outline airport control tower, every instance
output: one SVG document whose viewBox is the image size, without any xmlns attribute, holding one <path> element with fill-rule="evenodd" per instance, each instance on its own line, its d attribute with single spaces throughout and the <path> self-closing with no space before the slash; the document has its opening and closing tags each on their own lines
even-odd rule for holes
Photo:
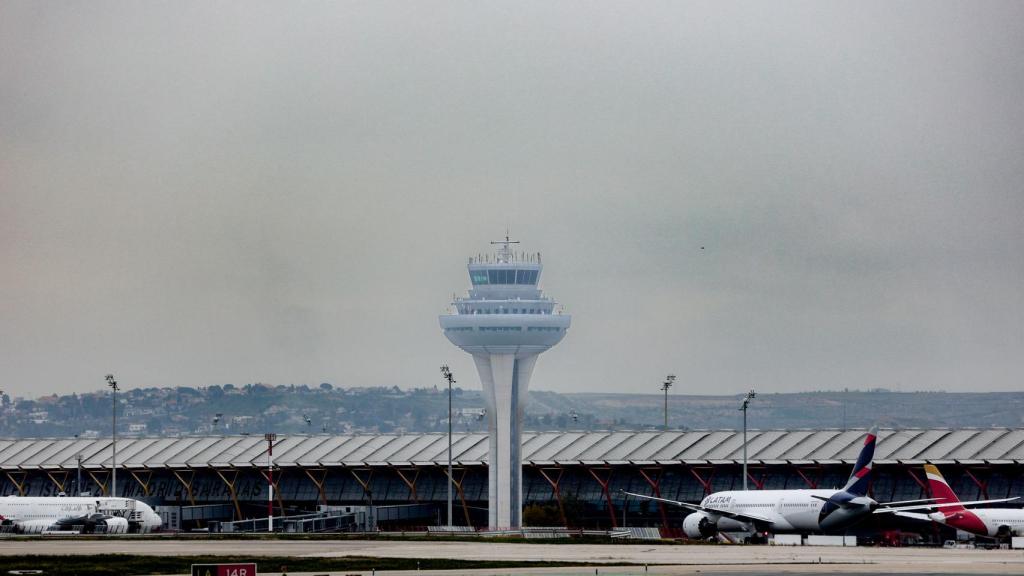
<svg viewBox="0 0 1024 576">
<path fill-rule="evenodd" d="M 558 343 L 564 336 L 570 324 L 571 317 L 556 310 L 557 303 L 543 295 L 537 287 L 542 267 L 540 254 L 524 254 L 513 251 L 514 242 L 506 236 L 505 241 L 491 242 L 499 247 L 495 255 L 469 258 L 468 269 L 472 286 L 467 297 L 454 299 L 452 314 L 439 316 L 440 324 L 450 342 L 472 355 L 480 377 L 485 397 L 489 429 L 489 527 L 494 528 L 521 528 L 522 496 L 521 425 L 529 383 L 538 355 Z"/>
</svg>

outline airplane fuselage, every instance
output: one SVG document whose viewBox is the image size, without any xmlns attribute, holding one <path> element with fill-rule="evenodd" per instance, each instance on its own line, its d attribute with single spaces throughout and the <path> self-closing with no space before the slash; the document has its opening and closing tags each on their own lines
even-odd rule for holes
<svg viewBox="0 0 1024 576">
<path fill-rule="evenodd" d="M 769 524 L 772 533 L 804 533 L 841 531 L 861 520 L 871 513 L 870 498 L 861 504 L 855 503 L 847 507 L 840 507 L 823 500 L 841 497 L 844 493 L 838 490 L 766 490 L 717 492 L 708 496 L 701 502 L 701 506 L 765 519 L 765 525 Z M 745 531 L 758 529 L 760 522 L 747 522 L 722 516 L 717 519 L 717 531 Z M 702 511 L 693 514 L 707 514 Z"/>
<path fill-rule="evenodd" d="M 1015 508 L 987 508 L 930 513 L 928 517 L 934 521 L 960 530 L 978 535 L 992 537 L 1024 536 L 1024 510 Z"/>
<path fill-rule="evenodd" d="M 12 525 L 21 532 L 38 533 L 52 528 L 63 529 L 78 525 L 93 527 L 103 525 L 111 532 L 125 532 L 130 528 L 140 532 L 148 532 L 160 527 L 161 519 L 147 504 L 132 499 L 99 497 L 27 497 L 9 496 L 0 498 L 0 521 Z"/>
<path fill-rule="evenodd" d="M 699 505 L 629 492 L 625 494 L 645 499 L 668 503 L 692 510 L 683 520 L 683 531 L 689 538 L 708 538 L 720 532 L 744 532 L 763 531 L 777 533 L 837 533 L 845 530 L 877 511 L 880 504 L 868 496 L 874 451 L 877 438 L 877 427 L 864 436 L 863 444 L 847 483 L 840 490 L 806 489 L 781 490 L 721 491 L 705 497 Z"/>
</svg>

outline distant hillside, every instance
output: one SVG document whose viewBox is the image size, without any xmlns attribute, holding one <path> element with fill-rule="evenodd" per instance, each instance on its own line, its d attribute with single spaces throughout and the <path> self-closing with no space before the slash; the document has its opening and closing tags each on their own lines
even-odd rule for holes
<svg viewBox="0 0 1024 576">
<path fill-rule="evenodd" d="M 324 384 L 313 386 L 255 385 L 133 389 L 118 395 L 118 433 L 124 435 L 257 434 L 269 431 L 288 433 L 421 432 L 447 430 L 447 397 L 445 389 L 345 388 Z M 864 391 L 761 394 L 752 402 L 749 414 L 750 428 L 863 428 L 874 424 L 897 428 L 1024 427 L 1024 393 L 903 393 L 875 390 Z M 523 423 L 526 430 L 661 429 L 665 397 L 658 394 L 564 394 L 547 391 L 534 391 Z M 29 400 L 4 397 L 0 415 L 0 435 L 7 437 L 38 437 L 109 436 L 111 421 L 111 400 L 108 391 L 66 396 L 51 395 Z M 703 429 L 740 428 L 739 396 L 669 395 L 669 420 L 671 429 Z M 453 400 L 456 430 L 486 431 L 481 392 L 456 388 Z"/>
<path fill-rule="evenodd" d="M 908 428 L 1019 427 L 1024 425 L 1024 393 L 944 393 L 940 392 L 904 393 L 877 390 L 866 391 L 759 394 L 751 404 L 748 413 L 748 425 L 752 428 L 817 428 L 868 427 L 875 423 L 883 427 Z M 740 396 L 698 396 L 669 394 L 669 421 L 672 428 L 737 428 L 741 426 Z M 664 397 L 650 394 L 572 394 L 563 396 L 577 404 L 576 410 L 585 410 L 601 421 L 625 419 L 647 425 L 660 426 L 663 421 Z"/>
</svg>

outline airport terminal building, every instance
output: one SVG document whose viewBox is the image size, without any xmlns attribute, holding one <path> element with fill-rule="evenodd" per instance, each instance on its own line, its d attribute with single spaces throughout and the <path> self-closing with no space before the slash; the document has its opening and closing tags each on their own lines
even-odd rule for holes
<svg viewBox="0 0 1024 576">
<path fill-rule="evenodd" d="M 524 524 L 608 529 L 625 525 L 659 527 L 665 535 L 678 535 L 684 514 L 678 509 L 625 497 L 621 491 L 645 493 L 669 499 L 697 502 L 711 492 L 742 487 L 742 434 L 732 430 L 711 431 L 523 432 L 522 437 Z M 314 510 L 320 505 L 388 506 L 417 505 L 400 520 L 382 522 L 381 529 L 419 527 L 444 523 L 448 436 L 443 434 L 280 435 L 273 446 L 274 515 Z M 165 438 L 128 438 L 117 441 L 117 495 L 147 500 L 151 504 L 200 511 L 189 517 L 202 519 L 182 528 L 201 526 L 204 521 L 266 517 L 268 494 L 268 443 L 261 435 Z M 880 502 L 928 497 L 922 464 L 937 464 L 962 499 L 1000 498 L 1024 494 L 1024 429 L 882 430 L 879 434 L 871 493 Z M 748 433 L 749 489 L 814 488 L 842 487 L 863 442 L 864 430 L 753 430 Z M 112 448 L 110 439 L 0 439 L 0 495 L 40 496 L 78 493 L 106 494 L 110 486 Z M 456 433 L 453 438 L 453 470 L 456 525 L 488 526 L 488 436 L 484 433 Z"/>
</svg>

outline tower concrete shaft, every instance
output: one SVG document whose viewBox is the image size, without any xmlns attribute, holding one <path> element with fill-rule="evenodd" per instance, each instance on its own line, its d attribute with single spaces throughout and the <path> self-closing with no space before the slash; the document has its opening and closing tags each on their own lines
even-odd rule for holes
<svg viewBox="0 0 1024 576">
<path fill-rule="evenodd" d="M 536 354 L 517 359 L 514 354 L 500 354 L 480 355 L 474 354 L 474 360 L 483 386 L 488 415 L 489 443 L 489 526 L 493 528 L 518 527 L 522 526 L 522 485 L 521 422 L 528 396 L 528 386 L 537 358 Z"/>
<path fill-rule="evenodd" d="M 528 387 L 539 355 L 562 340 L 571 323 L 571 317 L 556 310 L 557 304 L 543 295 L 537 286 L 542 268 L 539 254 L 514 255 L 509 246 L 513 243 L 506 238 L 493 258 L 483 256 L 471 259 L 468 266 L 472 287 L 467 297 L 454 299 L 452 313 L 440 316 L 439 321 L 446 337 L 454 344 L 472 355 L 483 387 L 489 427 L 489 493 L 489 528 L 517 528 L 522 526 L 522 490 L 521 423 L 528 396 Z"/>
</svg>

